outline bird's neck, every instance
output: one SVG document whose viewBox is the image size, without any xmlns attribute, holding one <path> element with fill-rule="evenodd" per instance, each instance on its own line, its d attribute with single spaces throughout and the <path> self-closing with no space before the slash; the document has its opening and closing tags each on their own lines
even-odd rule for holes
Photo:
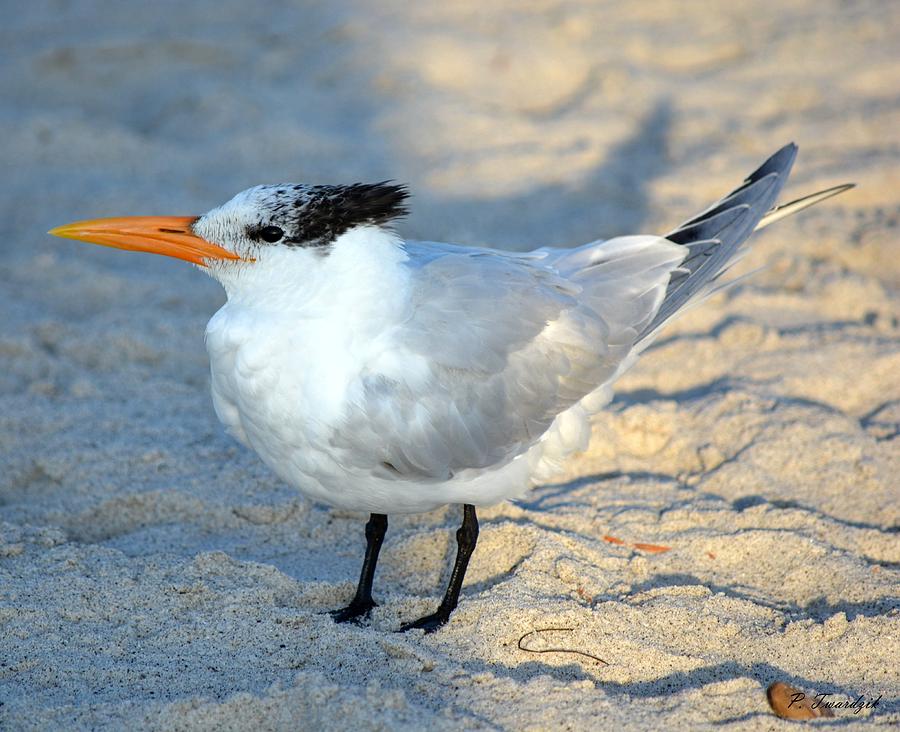
<svg viewBox="0 0 900 732">
<path fill-rule="evenodd" d="M 275 247 L 261 253 L 255 262 L 210 273 L 224 285 L 230 305 L 313 318 L 342 309 L 369 317 L 377 317 L 400 308 L 408 293 L 408 272 L 402 263 L 408 258 L 400 239 L 391 232 L 376 226 L 360 226 L 347 231 L 326 249 Z"/>
</svg>

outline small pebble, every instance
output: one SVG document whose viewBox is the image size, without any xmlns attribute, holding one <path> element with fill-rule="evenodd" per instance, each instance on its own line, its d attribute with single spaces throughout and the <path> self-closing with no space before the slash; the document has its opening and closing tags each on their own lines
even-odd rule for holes
<svg viewBox="0 0 900 732">
<path fill-rule="evenodd" d="M 812 705 L 816 696 L 807 694 L 783 682 L 775 682 L 767 688 L 767 697 L 771 708 L 778 717 L 786 719 L 812 719 L 822 717 L 834 717 L 833 712 L 827 707 L 819 707 L 814 709 Z"/>
</svg>

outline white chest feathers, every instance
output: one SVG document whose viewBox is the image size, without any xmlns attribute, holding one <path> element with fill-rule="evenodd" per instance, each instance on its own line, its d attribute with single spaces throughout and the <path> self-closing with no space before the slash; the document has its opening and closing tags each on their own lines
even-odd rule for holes
<svg viewBox="0 0 900 732">
<path fill-rule="evenodd" d="M 277 246 L 265 257 L 222 281 L 229 299 L 210 321 L 205 332 L 211 367 L 213 404 L 220 419 L 234 436 L 255 450 L 282 478 L 296 485 L 304 476 L 315 477 L 334 468 L 328 464 L 330 439 L 352 401 L 361 374 L 389 348 L 392 329 L 403 319 L 408 300 L 408 271 L 401 265 L 406 256 L 391 234 L 374 227 L 362 227 L 346 233 L 326 253 Z"/>
</svg>

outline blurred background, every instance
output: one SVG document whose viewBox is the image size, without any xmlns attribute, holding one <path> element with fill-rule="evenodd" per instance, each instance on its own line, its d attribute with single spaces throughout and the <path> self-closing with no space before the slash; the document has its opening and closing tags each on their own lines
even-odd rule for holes
<svg viewBox="0 0 900 732">
<path fill-rule="evenodd" d="M 42 0 L 4 5 L 0 115 L 0 310 L 1 394 L 7 419 L 0 427 L 8 516 L 38 519 L 47 511 L 89 504 L 100 495 L 185 483 L 187 490 L 212 491 L 206 465 L 192 465 L 186 445 L 204 445 L 215 464 L 239 464 L 276 495 L 292 495 L 222 433 L 209 405 L 203 328 L 224 297 L 219 286 L 182 262 L 53 239 L 45 231 L 70 220 L 117 215 L 202 213 L 252 184 L 292 181 L 326 183 L 397 179 L 413 190 L 412 215 L 398 227 L 407 236 L 522 249 L 580 243 L 621 234 L 666 231 L 729 190 L 775 149 L 793 139 L 801 152 L 785 194 L 786 198 L 850 180 L 858 189 L 767 230 L 748 259 L 765 271 L 673 325 L 670 354 L 647 360 L 623 382 L 623 388 L 706 391 L 723 380 L 759 381 L 863 418 L 880 410 L 897 343 L 898 223 L 900 192 L 900 4 L 890 1 L 830 2 L 684 2 L 309 2 L 124 2 Z M 155 458 L 141 475 L 133 455 L 162 445 L 174 452 L 162 474 Z M 716 358 L 703 357 L 685 332 L 705 332 Z M 765 342 L 775 351 L 748 361 Z M 53 486 L 68 475 L 68 490 Z"/>
<path fill-rule="evenodd" d="M 801 149 L 786 197 L 851 180 L 858 189 L 766 231 L 749 259 L 768 268 L 723 298 L 676 323 L 670 333 L 701 331 L 717 347 L 715 360 L 698 356 L 695 342 L 675 343 L 673 355 L 649 360 L 623 382 L 625 388 L 708 389 L 720 379 L 769 379 L 778 388 L 862 417 L 880 409 L 897 339 L 897 227 L 900 199 L 900 4 L 891 1 L 827 2 L 664 2 L 273 2 L 124 2 L 41 0 L 4 4 L 0 122 L 0 306 L 2 310 L 0 392 L 8 419 L 0 428 L 9 517 L 44 517 L 43 480 L 58 509 L 103 495 L 190 480 L 203 492 L 209 468 L 175 455 L 162 475 L 153 459 L 142 477 L 135 475 L 134 451 L 182 442 L 205 445 L 216 464 L 237 461 L 276 493 L 285 490 L 220 432 L 208 401 L 203 327 L 224 297 L 218 285 L 178 261 L 52 239 L 45 231 L 73 219 L 140 214 L 200 214 L 253 184 L 294 181 L 324 183 L 397 179 L 413 189 L 412 215 L 398 227 L 408 236 L 521 249 L 574 244 L 621 234 L 666 231 L 730 189 L 770 153 L 792 139 Z M 764 341 L 780 349 L 758 361 L 742 361 Z M 53 488 L 60 476 L 70 476 L 71 490 Z M 105 425 L 94 436 L 83 428 L 88 423 Z M 725 337 L 734 323 L 751 328 Z"/>
<path fill-rule="evenodd" d="M 223 300 L 220 290 L 181 263 L 55 240 L 43 232 L 74 219 L 137 214 L 200 214 L 252 184 L 291 181 L 325 183 L 397 179 L 413 189 L 412 214 L 399 228 L 406 236 L 524 249 L 553 244 L 566 246 L 627 233 L 666 231 L 732 187 L 773 150 L 794 139 L 802 150 L 786 196 L 850 180 L 860 184 L 855 192 L 781 225 L 779 239 L 751 262 L 771 266 L 773 287 L 820 288 L 830 276 L 849 271 L 894 289 L 900 279 L 900 258 L 886 248 L 896 238 L 900 179 L 900 4 L 887 0 L 804 2 L 650 2 L 358 2 L 212 1 L 106 2 L 102 0 L 3 2 L 0 126 L 0 301 L 11 325 L 90 314 L 109 320 L 111 304 L 132 332 L 150 308 L 182 308 L 180 317 L 206 316 Z M 873 303 L 853 302 L 835 317 L 864 317 Z M 21 371 L 32 379 L 37 365 L 29 362 Z"/>
<path fill-rule="evenodd" d="M 564 708 L 574 730 L 590 728 L 602 714 L 614 728 L 647 729 L 677 708 L 676 729 L 709 726 L 690 714 L 729 714 L 720 678 L 733 679 L 734 715 L 746 708 L 744 674 L 766 685 L 775 664 L 797 685 L 874 694 L 895 657 L 885 597 L 896 595 L 900 402 L 900 255 L 900 3 L 895 0 L 568 1 L 532 0 L 382 2 L 0 0 L 0 612 L 0 646 L 11 661 L 0 677 L 11 728 L 124 727 L 161 703 L 262 691 L 311 667 L 352 693 L 342 712 L 367 729 L 378 682 L 434 709 L 413 726 L 438 730 L 450 697 L 475 728 L 558 727 L 540 716 Z M 565 485 L 538 487 L 527 503 L 484 510 L 482 535 L 465 590 L 469 616 L 438 634 L 424 675 L 418 649 L 399 651 L 383 630 L 424 612 L 427 592 L 437 596 L 457 517 L 452 509 L 394 519 L 379 570 L 381 607 L 369 629 L 335 627 L 321 613 L 349 598 L 359 562 L 361 517 L 305 502 L 223 432 L 210 403 L 203 326 L 225 299 L 219 286 L 185 263 L 51 238 L 45 231 L 76 219 L 145 214 L 199 215 L 254 183 L 394 180 L 410 184 L 413 212 L 397 229 L 410 237 L 523 249 L 668 230 L 734 187 L 772 152 L 793 139 L 801 150 L 784 199 L 852 180 L 856 190 L 765 230 L 741 270 L 765 269 L 676 322 L 619 385 L 617 399 L 598 419 L 590 451 L 570 463 Z M 568 684 L 581 673 L 571 659 L 524 659 L 511 634 L 546 612 L 581 622 L 614 662 L 603 691 Z M 605 534 L 674 546 L 656 562 L 605 543 Z M 840 628 L 861 613 L 854 635 L 824 634 L 820 622 L 834 614 Z M 697 623 L 711 608 L 725 619 L 720 636 Z M 150 721 L 147 729 L 186 728 L 176 704 L 170 726 Z M 627 604 L 650 588 L 661 595 L 638 609 Z M 482 677 L 506 665 L 510 674 L 491 686 Z M 324 715 L 320 694 L 308 706 Z"/>
<path fill-rule="evenodd" d="M 596 238 L 673 225 L 720 193 L 774 149 L 793 139 L 802 149 L 794 180 L 796 191 L 853 178 L 869 206 L 896 206 L 900 149 L 900 48 L 897 3 L 872 1 L 683 3 L 558 2 L 272 2 L 122 2 L 43 0 L 6 4 L 2 49 L 2 221 L 4 246 L 81 257 L 113 257 L 44 238 L 45 229 L 75 217 L 111 214 L 203 212 L 251 184 L 286 181 L 337 182 L 394 178 L 411 184 L 415 196 L 408 234 L 524 248 L 552 243 L 576 244 Z M 126 268 L 146 263 L 117 257 Z"/>
</svg>

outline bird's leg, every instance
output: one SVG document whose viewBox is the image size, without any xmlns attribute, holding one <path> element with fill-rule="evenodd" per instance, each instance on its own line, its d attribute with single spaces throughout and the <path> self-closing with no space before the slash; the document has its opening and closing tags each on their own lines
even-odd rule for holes
<svg viewBox="0 0 900 732">
<path fill-rule="evenodd" d="M 387 515 L 372 513 L 365 527 L 365 533 L 367 544 L 364 560 L 355 596 L 348 606 L 342 609 L 331 613 L 335 622 L 342 623 L 367 615 L 376 605 L 372 597 L 372 588 L 378 557 L 388 526 Z"/>
<path fill-rule="evenodd" d="M 456 533 L 458 546 L 457 555 L 445 595 L 438 609 L 432 614 L 403 625 L 400 629 L 401 632 L 418 628 L 424 629 L 426 633 L 435 631 L 448 621 L 451 613 L 456 608 L 463 581 L 470 558 L 475 548 L 479 532 L 479 527 L 474 505 L 464 504 L 464 512 L 463 523 Z"/>
</svg>

